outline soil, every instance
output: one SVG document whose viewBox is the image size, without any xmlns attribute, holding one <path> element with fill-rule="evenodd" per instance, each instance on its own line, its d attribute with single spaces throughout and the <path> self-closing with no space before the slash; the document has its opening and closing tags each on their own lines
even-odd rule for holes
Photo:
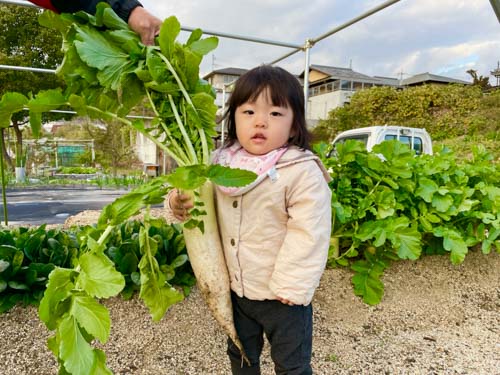
<svg viewBox="0 0 500 375">
<path fill-rule="evenodd" d="M 462 264 L 454 267 L 446 256 L 428 256 L 416 261 L 398 261 L 386 271 L 384 278 L 385 294 L 381 303 L 375 306 L 368 306 L 353 294 L 350 271 L 345 269 L 326 269 L 313 301 L 314 319 L 313 367 L 315 374 L 450 374 L 491 375 L 500 374 L 500 253 L 485 255 L 478 251 L 471 251 Z M 104 346 L 109 366 L 115 374 L 230 374 L 229 365 L 225 352 L 225 337 L 208 311 L 198 291 L 195 287 L 190 296 L 170 309 L 160 323 L 153 323 L 146 309 L 137 297 L 127 302 L 118 297 L 103 302 L 110 310 L 113 323 L 110 340 Z M 36 374 L 42 375 L 57 374 L 57 362 L 45 345 L 50 333 L 38 319 L 36 307 L 18 307 L 0 316 L 0 373 L 5 375 Z M 88 212 L 69 219 L 67 223 L 80 224 L 95 220 L 97 213 Z M 267 346 L 262 357 L 262 371 L 264 375 L 274 373 Z"/>
</svg>

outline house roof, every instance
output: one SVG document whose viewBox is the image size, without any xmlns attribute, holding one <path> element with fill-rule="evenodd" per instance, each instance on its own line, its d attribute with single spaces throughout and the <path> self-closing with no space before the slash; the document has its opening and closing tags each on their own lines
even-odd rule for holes
<svg viewBox="0 0 500 375">
<path fill-rule="evenodd" d="M 362 82 L 369 83 L 382 83 L 379 79 L 354 71 L 350 68 L 332 67 L 333 66 L 315 65 L 314 64 L 310 66 L 310 70 L 315 70 L 325 74 L 334 79 L 342 79 Z M 299 76 L 303 78 L 304 72 Z"/>
<path fill-rule="evenodd" d="M 425 83 L 435 82 L 440 83 L 457 83 L 469 85 L 472 83 L 465 81 L 448 77 L 437 75 L 426 72 L 424 73 L 418 74 L 402 80 L 400 84 L 406 86 Z"/>
<path fill-rule="evenodd" d="M 379 76 L 374 76 L 374 78 L 379 79 L 381 84 L 387 86 L 395 86 L 399 87 L 400 85 L 400 80 L 396 78 Z"/>
<path fill-rule="evenodd" d="M 350 68 L 332 67 L 333 66 L 316 65 L 312 64 L 309 70 L 315 70 L 328 76 L 328 79 L 341 79 L 369 83 L 379 84 L 387 86 L 392 86 L 396 87 L 413 85 L 425 83 L 456 83 L 469 85 L 471 83 L 463 80 L 437 75 L 429 73 L 428 72 L 415 75 L 407 78 L 401 81 L 397 78 L 378 76 L 373 77 L 354 71 Z M 304 72 L 299 77 L 304 78 Z"/>
<path fill-rule="evenodd" d="M 369 76 L 355 71 L 350 68 L 346 68 L 312 64 L 309 70 L 315 70 L 328 76 L 328 79 L 341 79 L 360 82 L 377 84 L 387 86 L 392 86 L 396 87 L 416 85 L 424 83 L 456 83 L 469 85 L 470 82 L 448 77 L 432 74 L 427 72 L 415 75 L 402 80 L 396 78 L 379 76 Z M 204 76 L 203 79 L 207 79 L 217 74 L 224 75 L 229 75 L 240 76 L 249 71 L 246 69 L 229 67 L 211 71 L 211 72 Z M 302 83 L 304 76 L 304 71 L 297 77 Z"/>
<path fill-rule="evenodd" d="M 247 69 L 243 69 L 231 67 L 227 67 L 229 68 L 224 68 L 216 70 L 214 70 L 204 76 L 203 79 L 207 79 L 217 74 L 225 75 L 229 75 L 240 76 L 247 72 L 248 71 Z"/>
</svg>

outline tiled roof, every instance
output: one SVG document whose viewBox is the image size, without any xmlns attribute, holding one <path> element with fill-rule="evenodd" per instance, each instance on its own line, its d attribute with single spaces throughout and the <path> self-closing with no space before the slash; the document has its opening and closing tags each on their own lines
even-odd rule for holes
<svg viewBox="0 0 500 375">
<path fill-rule="evenodd" d="M 313 65 L 309 66 L 311 70 L 316 70 L 325 74 L 329 76 L 334 79 L 340 79 L 351 80 L 368 83 L 382 83 L 379 79 L 354 71 L 350 68 L 344 68 L 328 66 L 320 65 Z M 304 73 L 300 76 L 303 77 Z"/>
<path fill-rule="evenodd" d="M 400 80 L 396 78 L 379 76 L 374 76 L 374 78 L 378 79 L 381 81 L 380 83 L 386 86 L 400 86 Z"/>
<path fill-rule="evenodd" d="M 465 84 L 470 84 L 470 82 L 443 76 L 432 74 L 427 72 L 409 77 L 401 81 L 397 78 L 377 76 L 372 77 L 355 71 L 350 68 L 346 68 L 311 64 L 310 69 L 323 73 L 332 79 L 340 79 L 368 83 L 378 84 L 386 86 L 392 86 L 396 87 L 413 85 L 428 82 L 456 83 Z M 202 78 L 207 79 L 217 74 L 240 76 L 247 72 L 247 69 L 229 67 L 212 71 Z M 304 71 L 297 77 L 302 83 L 304 76 Z"/>
<path fill-rule="evenodd" d="M 468 85 L 472 83 L 465 81 L 448 77 L 437 75 L 426 72 L 412 76 L 401 81 L 401 85 L 407 86 L 408 85 L 430 82 L 455 83 L 466 84 Z"/>
<path fill-rule="evenodd" d="M 245 69 L 241 69 L 239 68 L 227 67 L 229 68 L 225 68 L 212 71 L 203 77 L 203 79 L 207 79 L 217 74 L 226 75 L 231 75 L 240 76 L 247 72 L 249 70 Z"/>
</svg>

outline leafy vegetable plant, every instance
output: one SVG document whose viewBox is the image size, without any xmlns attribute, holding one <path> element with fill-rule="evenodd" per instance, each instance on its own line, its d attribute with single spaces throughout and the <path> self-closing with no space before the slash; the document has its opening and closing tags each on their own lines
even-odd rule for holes
<svg viewBox="0 0 500 375">
<path fill-rule="evenodd" d="M 18 302 L 38 304 L 46 288 L 49 273 L 56 267 L 70 268 L 77 262 L 80 254 L 80 240 L 85 243 L 87 237 L 95 234 L 94 226 L 75 227 L 68 229 L 46 229 L 46 224 L 35 228 L 19 227 L 0 231 L 0 282 L 2 286 L 0 292 L 0 313 L 7 311 Z M 188 259 L 182 230 L 179 226 L 168 224 L 163 218 L 148 219 L 149 235 L 157 244 L 157 251 L 155 255 L 161 270 L 166 274 L 167 281 L 172 285 L 183 287 L 184 296 L 189 294 L 191 286 L 196 283 Z M 126 299 L 130 299 L 135 292 L 141 290 L 139 262 L 141 258 L 140 234 L 146 227 L 146 223 L 136 220 L 131 220 L 123 223 L 113 229 L 107 242 L 105 253 L 113 262 L 117 270 L 124 276 L 126 285 L 121 294 Z M 82 246 L 82 252 L 87 250 Z"/>
<path fill-rule="evenodd" d="M 35 229 L 23 228 L 17 228 L 11 231 L 6 229 L 0 232 L 0 313 L 7 311 L 20 301 L 25 305 L 38 303 L 42 297 L 50 272 L 56 267 L 72 267 L 78 255 L 78 244 L 74 235 L 57 229 L 46 230 L 44 225 Z"/>
<path fill-rule="evenodd" d="M 48 344 L 61 363 L 61 372 L 77 374 L 107 373 L 104 353 L 91 347 L 92 339 L 106 342 L 109 332 L 109 314 L 95 299 L 113 297 L 125 288 L 124 276 L 114 268 L 113 263 L 106 254 L 106 247 L 114 227 L 151 204 L 163 201 L 165 194 L 173 187 L 194 192 L 196 209 L 192 213 L 193 219 L 184 225 L 185 239 L 190 260 L 200 288 L 217 320 L 235 342 L 239 344 L 233 324 L 227 272 L 222 253 L 213 203 L 212 182 L 229 186 L 244 186 L 256 178 L 253 173 L 209 165 L 215 131 L 215 95 L 210 85 L 199 79 L 199 66 L 203 57 L 217 46 L 217 39 L 213 37 L 202 39 L 201 29 L 194 30 L 184 44 L 177 41 L 181 26 L 175 17 L 166 18 L 161 28 L 157 46 L 144 46 L 137 35 L 105 4 L 99 4 L 95 17 L 84 13 L 57 15 L 47 11 L 39 18 L 42 24 L 61 32 L 63 36 L 64 60 L 58 71 L 68 85 L 65 90 L 47 90 L 29 98 L 13 93 L 5 94 L 0 103 L 1 126 L 10 121 L 11 113 L 29 108 L 31 129 L 35 135 L 40 133 L 42 112 L 71 106 L 79 114 L 105 120 L 115 120 L 144 134 L 177 163 L 179 167 L 172 175 L 160 177 L 120 198 L 104 209 L 95 230 L 88 233 L 83 244 L 85 250 L 78 260 L 78 265 L 73 269 L 56 268 L 50 275 L 47 290 L 40 306 L 40 316 L 47 326 L 57 332 Z M 150 234 L 146 216 L 145 227 L 139 234 L 140 252 L 140 296 L 149 308 L 154 320 L 160 319 L 171 304 L 180 300 L 181 296 L 167 281 L 172 270 L 159 264 L 157 259 L 158 241 Z M 150 107 L 153 119 L 148 123 L 141 119 L 127 117 L 135 106 L 144 102 Z M 108 251 L 110 258 L 118 254 Z"/>
<path fill-rule="evenodd" d="M 352 280 L 355 293 L 369 304 L 376 304 L 382 299 L 384 288 L 381 278 L 385 270 L 393 260 L 402 259 L 416 260 L 423 254 L 449 254 L 452 264 L 460 264 L 464 259 L 470 247 L 480 246 L 485 255 L 495 248 L 500 253 L 500 171 L 484 148 L 476 147 L 472 161 L 457 162 L 450 150 L 443 149 L 433 155 L 416 156 L 408 147 L 397 141 L 387 141 L 375 146 L 372 153 L 366 151 L 362 143 L 350 140 L 338 146 L 336 157 L 326 158 L 326 146 L 317 147 L 318 152 L 329 169 L 333 178 L 331 185 L 332 191 L 333 229 L 329 261 L 330 265 L 350 265 L 355 273 Z"/>
</svg>

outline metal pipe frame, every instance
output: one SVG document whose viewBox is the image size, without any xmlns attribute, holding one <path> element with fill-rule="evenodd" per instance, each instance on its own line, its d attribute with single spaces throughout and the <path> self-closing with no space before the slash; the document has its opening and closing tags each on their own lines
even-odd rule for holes
<svg viewBox="0 0 500 375">
<path fill-rule="evenodd" d="M 239 40 L 248 41 L 258 43 L 271 45 L 289 48 L 301 48 L 301 45 L 293 43 L 290 43 L 265 39 L 247 36 L 240 35 L 207 30 L 203 30 L 204 34 Z M 38 6 L 28 1 L 20 0 L 0 0 L 0 4 L 6 4 L 23 6 L 28 7 L 32 7 L 39 8 Z M 181 30 L 191 32 L 197 28 L 186 26 L 181 26 Z"/>
<path fill-rule="evenodd" d="M 289 57 L 302 50 L 306 53 L 305 62 L 303 88 L 304 86 L 305 115 L 307 116 L 308 103 L 309 97 L 309 78 L 310 56 L 310 51 L 315 44 L 324 39 L 354 24 L 383 9 L 401 0 L 389 0 L 384 3 L 337 27 L 313 39 L 307 39 L 303 47 L 290 52 L 283 56 L 269 63 L 273 65 Z"/>
<path fill-rule="evenodd" d="M 313 45 L 311 44 L 309 40 L 306 40 L 305 47 L 305 58 L 304 81 L 303 85 L 304 101 L 304 115 L 306 119 L 308 114 L 307 111 L 308 111 L 309 85 L 309 75 L 310 57 L 310 53 Z"/>
<path fill-rule="evenodd" d="M 155 117 L 149 116 L 145 116 L 131 115 L 127 115 L 126 118 L 133 119 L 142 119 L 153 120 L 154 118 Z M 76 111 L 64 110 L 50 110 L 49 112 L 53 113 L 70 114 L 76 115 L 77 113 Z M 30 109 L 28 108 L 24 108 L 22 109 L 27 111 Z"/>
<path fill-rule="evenodd" d="M 347 22 L 333 29 L 328 32 L 317 37 L 312 39 L 307 39 L 311 45 L 312 46 L 318 42 L 334 34 L 373 14 L 401 0 L 390 0 L 374 8 Z M 274 64 L 283 60 L 302 50 L 305 50 L 306 46 L 305 45 L 273 61 L 269 64 Z"/>
<path fill-rule="evenodd" d="M 306 39 L 304 45 L 300 45 L 289 43 L 245 36 L 235 34 L 225 33 L 214 31 L 203 30 L 203 34 L 211 35 L 245 41 L 290 48 L 293 48 L 294 50 L 271 62 L 268 64 L 273 65 L 291 56 L 300 51 L 305 51 L 305 56 L 304 79 L 303 85 L 304 89 L 305 109 L 305 115 L 307 116 L 309 93 L 309 80 L 310 52 L 313 46 L 320 41 L 342 30 L 395 3 L 401 0 L 389 0 L 374 8 L 315 38 L 311 39 Z M 50 73 L 55 73 L 55 70 L 32 68 L 16 67 L 0 65 L 0 69 L 8 69 Z M 0 0 L 0 4 L 8 4 L 32 7 L 39 7 L 29 2 L 21 0 Z M 498 0 L 489 0 L 498 16 Z M 196 29 L 184 26 L 180 28 L 185 31 L 192 31 Z M 222 104 L 224 108 L 225 103 Z"/>
<path fill-rule="evenodd" d="M 1 3 L 9 5 L 16 5 L 28 7 L 38 8 L 38 6 L 34 4 L 27 1 L 17 0 L 2 0 L 0 3 Z"/>
<path fill-rule="evenodd" d="M 245 41 L 270 45 L 289 48 L 302 48 L 302 46 L 298 44 L 276 41 L 272 40 L 253 37 L 249 37 L 241 35 L 220 32 L 203 29 L 203 33 L 207 35 L 211 35 L 226 38 Z M 181 26 L 181 30 L 188 31 L 192 31 L 198 28 L 194 28 L 185 26 Z"/>
<path fill-rule="evenodd" d="M 8 70 L 21 71 L 25 71 L 43 73 L 55 74 L 57 70 L 53 69 L 48 69 L 29 67 L 14 66 L 8 65 L 1 65 L 0 63 L 0 70 Z"/>
<path fill-rule="evenodd" d="M 314 44 L 348 27 L 363 19 L 396 3 L 401 0 L 390 0 L 360 15 L 333 29 L 328 32 L 321 35 L 313 39 L 312 42 Z"/>
</svg>

